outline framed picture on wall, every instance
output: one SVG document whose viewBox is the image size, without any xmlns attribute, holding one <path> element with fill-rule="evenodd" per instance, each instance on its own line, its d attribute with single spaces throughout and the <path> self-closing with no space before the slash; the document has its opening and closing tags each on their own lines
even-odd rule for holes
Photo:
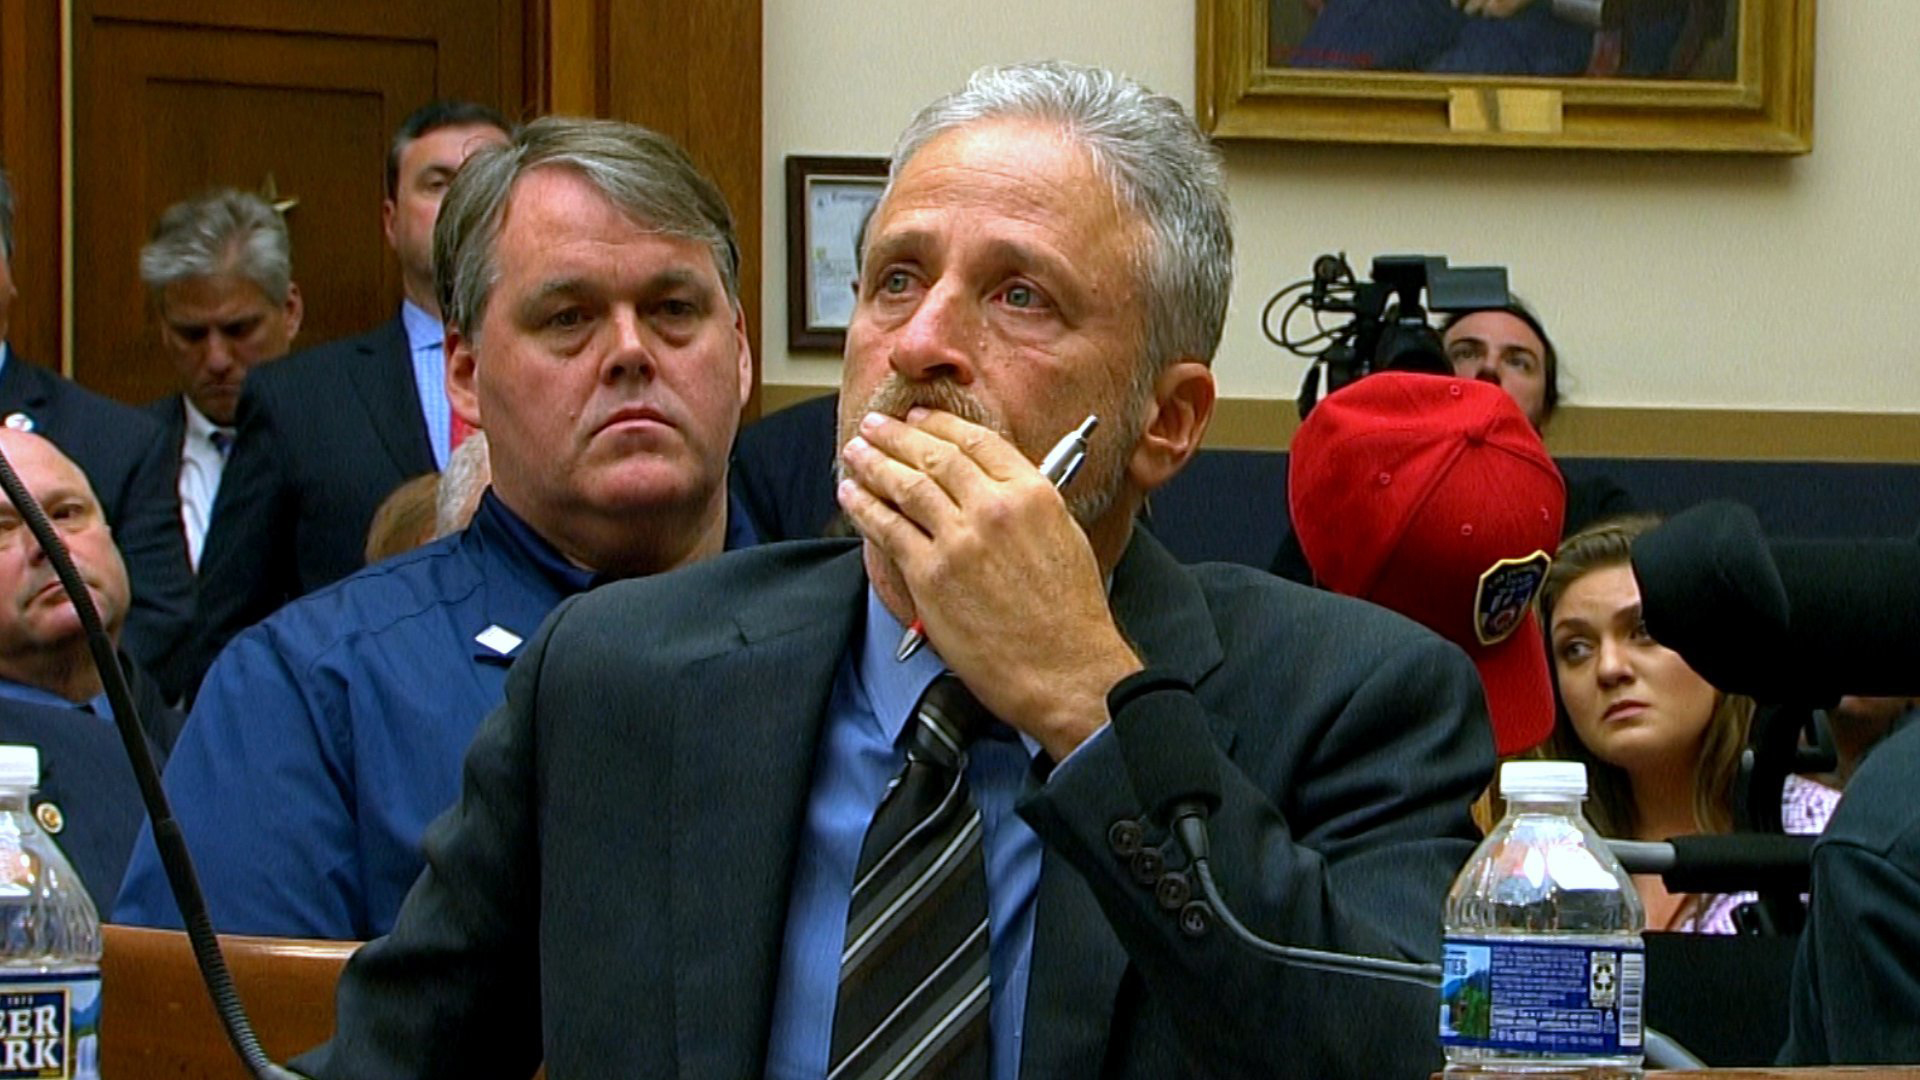
<svg viewBox="0 0 1920 1080">
<path fill-rule="evenodd" d="M 1814 0 L 1374 0 L 1198 0 L 1197 110 L 1203 128 L 1222 138 L 1564 148 L 1802 153 L 1811 149 Z"/>
<path fill-rule="evenodd" d="M 790 156 L 785 160 L 788 245 L 788 348 L 792 351 L 842 351 L 853 306 L 857 248 L 861 231 L 884 186 L 888 163 L 885 158 Z"/>
</svg>

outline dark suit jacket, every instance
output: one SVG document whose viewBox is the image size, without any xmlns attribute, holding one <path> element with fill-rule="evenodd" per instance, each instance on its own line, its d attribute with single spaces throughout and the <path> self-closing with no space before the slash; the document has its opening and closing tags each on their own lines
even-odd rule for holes
<svg viewBox="0 0 1920 1080">
<path fill-rule="evenodd" d="M 176 526 L 180 529 L 184 551 L 185 536 L 184 525 L 181 520 L 178 496 L 178 483 L 181 459 L 187 427 L 182 394 L 172 394 L 140 407 L 141 411 L 154 420 L 160 429 L 160 443 L 166 450 L 166 457 L 169 467 L 168 476 L 175 492 Z M 190 558 L 189 571 L 193 570 Z"/>
<path fill-rule="evenodd" d="M 49 829 L 103 915 L 114 901 L 136 837 L 146 819 L 136 780 L 115 725 L 78 709 L 50 707 L 0 698 L 0 743 L 36 746 L 41 754 L 41 784 L 30 800 L 45 829 L 51 820 L 61 826 L 57 833 Z M 156 700 L 137 678 L 131 686 L 148 734 L 148 746 L 157 769 L 164 766 L 167 752 L 184 718 Z M 38 809 L 44 804 L 52 804 L 58 814 Z M 155 730 L 166 733 L 164 740 L 154 738 Z"/>
<path fill-rule="evenodd" d="M 404 324 L 399 316 L 368 334 L 311 348 L 251 371 L 238 408 L 236 440 L 220 486 L 200 565 L 201 619 L 194 682 L 231 637 L 289 601 L 362 568 L 368 525 L 381 502 L 402 482 L 437 468 L 421 413 Z"/>
<path fill-rule="evenodd" d="M 467 756 L 461 801 L 428 832 L 425 870 L 389 936 L 359 951 L 341 980 L 336 1040 L 295 1067 L 323 1080 L 530 1074 L 544 1053 L 553 1080 L 593 1076 L 734 1078 L 762 1076 L 797 838 L 801 835 L 818 733 L 838 667 L 862 621 L 866 579 L 857 547 L 828 540 L 739 551 L 669 575 L 606 586 L 562 605 L 511 670 L 505 704 L 486 721 Z M 1215 929 L 1188 939 L 1109 845 L 1109 827 L 1144 814 L 1131 776 L 1182 750 L 1219 769 L 1223 802 L 1212 816 L 1212 863 L 1237 915 L 1270 938 L 1376 955 L 1436 957 L 1443 895 L 1477 837 L 1467 807 L 1489 779 L 1494 755 L 1476 673 L 1459 650 L 1392 613 L 1236 566 L 1183 567 L 1141 533 L 1113 576 L 1112 602 L 1123 629 L 1150 662 L 1196 688 L 1140 696 L 1019 807 L 1044 844 L 1021 1074 L 1028 1078 L 1231 1076 L 1416 1077 L 1438 1064 L 1436 991 L 1268 965 Z"/>
<path fill-rule="evenodd" d="M 160 442 L 169 449 L 169 459 L 173 466 L 172 473 L 177 485 L 180 457 L 183 448 L 186 431 L 186 421 L 182 394 L 173 394 L 156 400 L 139 408 L 160 426 Z"/>
<path fill-rule="evenodd" d="M 34 422 L 32 430 L 53 442 L 86 473 L 104 508 L 132 585 L 132 602 L 122 636 L 122 646 L 158 680 L 171 700 L 183 689 L 177 676 L 194 621 L 194 586 L 179 521 L 176 475 L 157 426 L 137 409 L 94 393 L 9 351 L 0 379 L 0 418 L 22 412 Z"/>
</svg>

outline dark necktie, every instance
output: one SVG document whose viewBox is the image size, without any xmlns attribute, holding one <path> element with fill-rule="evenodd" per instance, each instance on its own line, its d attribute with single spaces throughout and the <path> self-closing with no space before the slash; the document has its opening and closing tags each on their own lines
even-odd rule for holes
<svg viewBox="0 0 1920 1080">
<path fill-rule="evenodd" d="M 988 1011 L 989 991 L 988 915 L 980 813 L 970 796 L 963 772 L 967 749 L 992 720 L 956 677 L 943 673 L 918 702 L 907 735 L 906 763 L 876 812 L 864 839 L 850 904 L 830 1058 L 830 1080 L 866 1080 L 870 1078 L 987 1077 L 989 1069 Z"/>
<path fill-rule="evenodd" d="M 209 441 L 223 460 L 229 456 L 234 440 L 234 435 L 227 431 L 216 428 L 209 435 Z"/>
</svg>

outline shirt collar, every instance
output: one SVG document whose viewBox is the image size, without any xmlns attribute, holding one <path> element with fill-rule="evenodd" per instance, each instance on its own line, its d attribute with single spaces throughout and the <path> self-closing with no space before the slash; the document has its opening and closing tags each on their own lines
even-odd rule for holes
<svg viewBox="0 0 1920 1080">
<path fill-rule="evenodd" d="M 485 514 L 493 529 L 510 539 L 542 574 L 569 593 L 581 591 L 617 579 L 578 566 L 569 561 L 531 526 L 509 509 L 489 488 L 484 494 L 474 520 L 477 524 Z M 759 541 L 742 503 L 729 491 L 727 511 L 728 517 L 723 550 L 730 551 L 755 546 Z"/>
<path fill-rule="evenodd" d="M 596 573 L 574 565 L 529 525 L 506 506 L 489 487 L 483 494 L 472 525 L 487 535 L 497 536 L 517 549 L 520 556 L 565 595 L 581 592 L 601 582 Z"/>
<path fill-rule="evenodd" d="M 0 698 L 56 709 L 77 710 L 83 708 L 89 709 L 96 715 L 111 721 L 113 714 L 104 691 L 89 701 L 81 703 L 70 701 L 42 688 L 0 678 Z"/>
<path fill-rule="evenodd" d="M 443 347 L 445 330 L 443 323 L 409 300 L 403 300 L 401 309 L 403 322 L 411 351 L 416 353 L 428 348 L 438 349 Z"/>
<path fill-rule="evenodd" d="M 216 424 L 207 417 L 194 405 L 190 398 L 183 394 L 181 400 L 184 406 L 188 436 L 209 442 L 214 432 L 223 432 L 229 435 L 234 434 L 234 428 Z"/>
<path fill-rule="evenodd" d="M 512 576 L 521 576 L 531 587 L 512 588 L 497 580 L 489 591 L 494 599 L 486 607 L 487 626 L 474 637 L 474 658 L 487 663 L 511 661 L 530 628 L 544 619 L 555 602 L 614 579 L 572 564 L 557 549 L 511 509 L 489 488 L 484 492 L 473 519 L 460 542 L 482 550 L 496 544 L 504 550 L 497 564 L 513 568 Z M 730 496 L 727 550 L 750 545 L 756 541 L 742 506 Z M 525 606 L 530 600 L 538 606 L 538 611 Z"/>
<path fill-rule="evenodd" d="M 868 585 L 864 639 L 860 645 L 855 676 L 864 690 L 873 713 L 890 745 L 897 741 L 916 704 L 927 688 L 946 667 L 932 647 L 922 648 L 904 662 L 894 659 L 898 645 L 906 629 L 884 604 L 873 587 Z"/>
</svg>

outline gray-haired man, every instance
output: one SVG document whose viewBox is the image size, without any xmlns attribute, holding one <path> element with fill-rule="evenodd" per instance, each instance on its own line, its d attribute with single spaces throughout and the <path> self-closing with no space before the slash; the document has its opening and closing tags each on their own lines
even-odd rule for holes
<svg viewBox="0 0 1920 1080">
<path fill-rule="evenodd" d="M 147 410 L 163 426 L 169 445 L 178 448 L 178 493 L 189 560 L 196 570 L 235 430 L 236 411 L 244 382 L 252 368 L 287 354 L 301 323 L 302 300 L 291 271 L 291 247 L 284 220 L 261 197 L 225 188 L 174 204 L 161 214 L 140 257 L 140 275 L 148 290 L 161 341 L 177 373 L 182 392 L 154 402 Z"/>
<path fill-rule="evenodd" d="M 501 701 L 507 667 L 558 602 L 611 579 L 664 572 L 752 542 L 751 530 L 727 497 L 728 452 L 752 383 L 732 219 L 720 194 L 673 143 L 647 130 L 615 122 L 550 119 L 529 124 L 508 143 L 476 152 L 449 189 L 435 232 L 435 264 L 447 324 L 449 396 L 460 417 L 487 435 L 493 483 L 469 527 L 303 597 L 236 637 L 211 668 L 167 772 L 167 788 L 197 863 L 215 927 L 226 932 L 362 939 L 384 933 L 422 866 L 421 833 L 457 796 L 460 760 L 480 719 Z M 150 839 L 140 843 L 114 918 L 149 925 L 179 921 Z"/>
<path fill-rule="evenodd" d="M 1215 403 L 1211 369 L 1230 291 L 1232 237 L 1218 159 L 1177 103 L 1101 70 L 1042 64 L 987 71 L 922 113 L 896 145 L 890 181 L 868 227 L 843 371 L 840 502 L 864 540 L 772 545 L 585 595 L 558 610 L 512 672 L 505 702 L 473 740 L 461 801 L 427 836 L 428 865 L 388 938 L 360 950 L 343 976 L 336 1040 L 306 1063 L 317 1077 L 524 1075 L 686 1077 L 1414 1077 L 1437 1065 L 1434 991 L 1265 964 L 1198 908 L 1156 805 L 1197 777 L 1211 816 L 1213 866 L 1237 914 L 1270 938 L 1362 954 L 1434 958 L 1444 892 L 1476 836 L 1467 807 L 1491 776 L 1492 750 L 1475 671 L 1456 647 L 1386 611 L 1233 566 L 1184 567 L 1131 524 L 1144 499 L 1196 452 Z M 1079 476 L 1060 494 L 1033 463 L 1090 412 L 1101 418 Z M 899 662 L 895 646 L 916 619 L 929 647 Z"/>
</svg>

